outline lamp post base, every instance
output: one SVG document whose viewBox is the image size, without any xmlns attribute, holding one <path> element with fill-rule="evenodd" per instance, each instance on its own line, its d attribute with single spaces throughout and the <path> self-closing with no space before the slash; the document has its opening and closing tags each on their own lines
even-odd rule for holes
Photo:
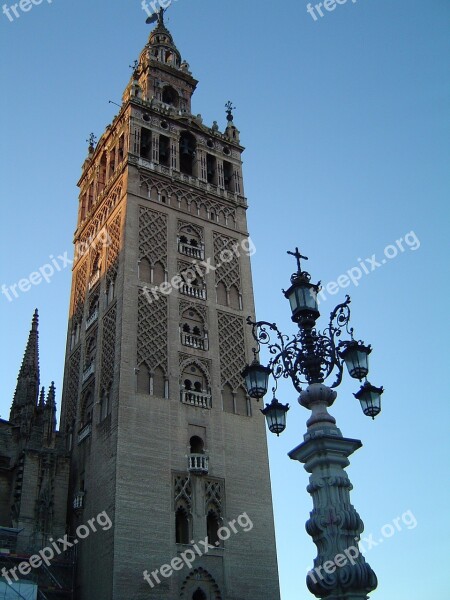
<svg viewBox="0 0 450 600">
<path fill-rule="evenodd" d="M 313 509 L 306 524 L 306 531 L 312 538 L 318 549 L 318 554 L 314 562 L 314 568 L 307 574 L 307 587 L 318 598 L 330 600 L 367 600 L 368 594 L 377 587 L 377 577 L 360 552 L 357 544 L 364 529 L 364 524 L 350 501 L 350 492 L 353 487 L 345 471 L 349 463 L 348 457 L 363 445 L 359 440 L 343 437 L 337 426 L 328 419 L 323 404 L 324 393 L 335 393 L 322 384 L 312 384 L 302 395 L 300 402 L 313 410 L 313 415 L 318 412 L 325 417 L 321 423 L 319 419 L 313 419 L 305 436 L 305 441 L 289 453 L 289 457 L 304 464 L 305 469 L 310 475 L 307 490 L 313 498 Z M 321 403 L 320 411 L 314 411 L 315 402 Z"/>
</svg>

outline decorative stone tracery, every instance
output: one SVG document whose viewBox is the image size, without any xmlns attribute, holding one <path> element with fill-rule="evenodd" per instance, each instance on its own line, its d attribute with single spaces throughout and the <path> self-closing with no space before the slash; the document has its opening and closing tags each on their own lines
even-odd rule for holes
<svg viewBox="0 0 450 600">
<path fill-rule="evenodd" d="M 219 587 L 210 573 L 201 567 L 199 567 L 192 571 L 191 571 L 182 584 L 180 592 L 180 598 L 183 600 L 190 600 L 196 591 L 200 590 L 204 593 L 206 598 L 213 600 L 222 600 L 222 596 L 220 592 Z"/>
<path fill-rule="evenodd" d="M 159 199 L 165 196 L 168 204 L 195 216 L 215 221 L 230 227 L 236 227 L 236 209 L 200 194 L 193 191 L 188 191 L 177 186 L 155 178 L 148 174 L 140 172 L 140 192 L 149 199 Z"/>
</svg>

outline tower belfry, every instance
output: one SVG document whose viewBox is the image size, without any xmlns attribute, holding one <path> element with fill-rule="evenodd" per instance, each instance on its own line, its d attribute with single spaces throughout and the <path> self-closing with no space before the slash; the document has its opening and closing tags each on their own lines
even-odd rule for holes
<svg viewBox="0 0 450 600">
<path fill-rule="evenodd" d="M 162 10 L 125 88 L 121 110 L 97 142 L 91 137 L 79 184 L 80 191 L 61 420 L 71 454 L 72 528 L 105 510 L 113 522 L 111 529 L 94 534 L 79 548 L 78 591 L 79 600 L 111 600 L 161 598 L 232 600 L 279 599 L 278 579 L 265 426 L 257 404 L 246 395 L 241 372 L 253 352 L 245 317 L 254 313 L 250 257 L 254 249 L 247 230 L 240 137 L 228 104 L 226 130 L 204 124 L 201 115 L 192 114 L 191 100 L 197 84 L 165 24 Z M 155 577 L 151 574 L 188 550 L 197 553 L 192 563 Z M 195 549 L 197 542 L 207 538 L 211 548 L 200 556 Z"/>
</svg>

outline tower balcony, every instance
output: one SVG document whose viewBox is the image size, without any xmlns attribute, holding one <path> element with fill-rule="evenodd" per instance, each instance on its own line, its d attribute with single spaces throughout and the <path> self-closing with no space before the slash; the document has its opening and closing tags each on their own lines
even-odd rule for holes
<svg viewBox="0 0 450 600">
<path fill-rule="evenodd" d="M 100 270 L 97 270 L 92 276 L 89 281 L 88 288 L 90 292 L 92 289 L 100 279 Z"/>
<path fill-rule="evenodd" d="M 198 392 L 191 390 L 181 389 L 181 402 L 189 405 L 207 409 L 210 409 L 212 405 L 212 400 L 211 395 L 204 392 Z"/>
<path fill-rule="evenodd" d="M 78 436 L 78 444 L 80 444 L 87 438 L 91 435 L 92 431 L 92 422 L 89 422 L 79 431 Z"/>
<path fill-rule="evenodd" d="M 204 250 L 202 247 L 194 246 L 190 245 L 190 244 L 179 241 L 178 244 L 178 251 L 183 254 L 191 258 L 198 259 L 204 259 Z"/>
<path fill-rule="evenodd" d="M 194 454 L 192 453 L 187 456 L 188 462 L 188 471 L 195 474 L 207 474 L 209 470 L 209 457 L 204 454 Z"/>
<path fill-rule="evenodd" d="M 203 350 L 208 350 L 208 339 L 204 337 L 198 336 L 188 333 L 182 332 L 181 337 L 181 341 L 183 345 L 196 349 Z"/>
<path fill-rule="evenodd" d="M 86 330 L 88 330 L 98 319 L 98 309 L 96 309 L 88 318 L 86 321 Z"/>
<path fill-rule="evenodd" d="M 206 289 L 202 287 L 192 285 L 185 283 L 180 287 L 180 293 L 198 299 L 206 300 Z"/>
<path fill-rule="evenodd" d="M 73 509 L 76 510 L 80 510 L 84 508 L 84 500 L 85 492 L 83 491 L 79 491 L 74 495 L 73 504 Z"/>
<path fill-rule="evenodd" d="M 86 367 L 83 373 L 82 380 L 83 385 L 95 372 L 95 365 L 93 361 L 88 367 Z"/>
</svg>

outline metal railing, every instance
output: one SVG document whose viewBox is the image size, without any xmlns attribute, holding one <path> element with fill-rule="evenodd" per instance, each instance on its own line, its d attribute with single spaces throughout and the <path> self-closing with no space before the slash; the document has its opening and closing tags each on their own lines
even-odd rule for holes
<svg viewBox="0 0 450 600">
<path fill-rule="evenodd" d="M 181 402 L 193 406 L 210 409 L 212 405 L 212 400 L 211 395 L 204 392 L 198 392 L 190 390 L 182 389 L 181 392 Z"/>
<path fill-rule="evenodd" d="M 193 473 L 207 474 L 209 469 L 209 457 L 204 454 L 200 454 L 192 453 L 187 456 L 188 460 L 188 470 Z"/>
<path fill-rule="evenodd" d="M 182 332 L 181 340 L 183 345 L 202 350 L 207 350 L 207 339 L 203 337 L 194 335 L 189 333 Z"/>
</svg>

